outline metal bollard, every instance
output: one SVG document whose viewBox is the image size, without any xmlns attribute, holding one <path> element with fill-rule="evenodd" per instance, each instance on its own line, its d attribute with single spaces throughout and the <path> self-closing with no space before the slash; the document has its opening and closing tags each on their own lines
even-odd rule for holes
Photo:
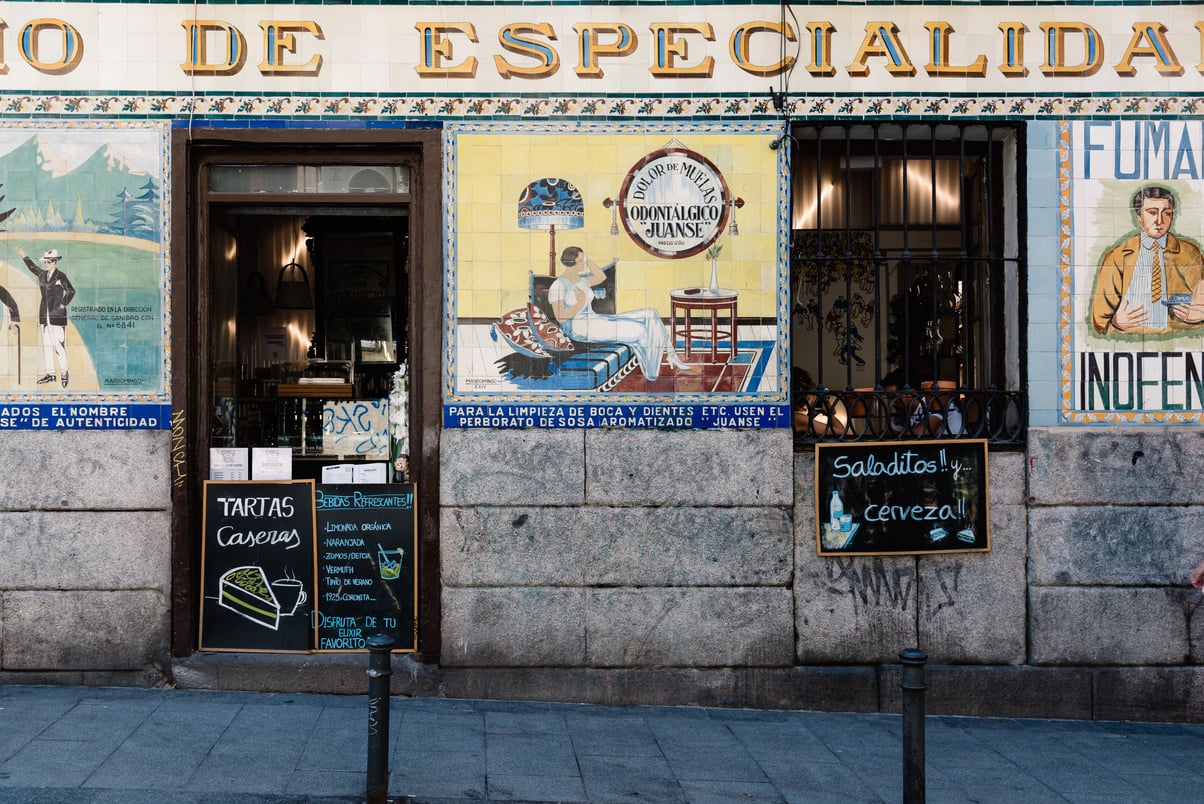
<svg viewBox="0 0 1204 804">
<path fill-rule="evenodd" d="M 904 767 L 904 804 L 924 804 L 926 796 L 925 765 L 925 715 L 924 696 L 926 688 L 924 680 L 924 666 L 928 657 L 920 649 L 907 649 L 900 652 L 899 657 L 902 663 L 900 686 L 902 691 Z"/>
<path fill-rule="evenodd" d="M 386 634 L 380 633 L 367 638 L 367 643 L 370 653 L 370 661 L 367 673 L 369 680 L 369 714 L 366 804 L 386 804 L 389 773 L 390 692 L 391 662 L 391 650 L 395 641 Z"/>
</svg>

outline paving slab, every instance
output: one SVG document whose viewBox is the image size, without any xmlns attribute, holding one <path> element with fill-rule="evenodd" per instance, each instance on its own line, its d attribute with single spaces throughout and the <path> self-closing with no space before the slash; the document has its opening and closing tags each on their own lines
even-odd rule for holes
<svg viewBox="0 0 1204 804">
<path fill-rule="evenodd" d="M 518 734 L 488 735 L 486 745 L 486 769 L 491 778 L 495 774 L 510 776 L 529 776 L 562 777 L 578 775 L 577 760 L 570 741 L 563 735 L 536 734 Z"/>
<path fill-rule="evenodd" d="M 544 802 L 586 802 L 585 788 L 581 777 L 577 774 L 561 776 L 508 774 L 504 773 L 490 773 L 488 783 L 488 798 L 494 800 Z"/>
<path fill-rule="evenodd" d="M 667 761 L 658 757 L 629 757 L 584 757 L 580 759 L 581 772 L 585 784 L 588 801 L 609 801 L 618 804 L 649 801 L 666 802 L 683 802 L 687 800 L 685 792 L 674 775 Z"/>
<path fill-rule="evenodd" d="M 477 800 L 486 798 L 487 782 L 484 752 L 444 751 L 414 752 L 394 757 L 390 763 L 391 773 L 388 788 L 391 794 L 460 800 Z"/>
<path fill-rule="evenodd" d="M 635 716 L 628 717 L 599 715 L 595 716 L 573 714 L 566 717 L 566 724 L 576 756 L 657 756 L 660 751 L 656 738 L 643 719 Z"/>
</svg>

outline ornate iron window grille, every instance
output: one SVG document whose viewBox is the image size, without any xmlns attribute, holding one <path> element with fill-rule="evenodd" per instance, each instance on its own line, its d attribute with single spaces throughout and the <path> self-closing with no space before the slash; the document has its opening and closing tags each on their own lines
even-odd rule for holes
<svg viewBox="0 0 1204 804">
<path fill-rule="evenodd" d="M 902 440 L 920 438 L 985 438 L 996 446 L 1024 444 L 1027 425 L 1025 382 L 1023 296 L 1026 268 L 1021 249 L 1024 200 L 1022 128 L 990 123 L 915 123 L 797 125 L 792 132 L 793 231 L 791 244 L 793 373 L 792 386 L 796 444 L 830 441 Z"/>
</svg>

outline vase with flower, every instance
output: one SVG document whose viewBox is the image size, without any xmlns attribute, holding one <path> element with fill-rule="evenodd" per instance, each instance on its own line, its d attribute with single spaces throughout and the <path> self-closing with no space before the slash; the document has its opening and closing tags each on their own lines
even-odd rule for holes
<svg viewBox="0 0 1204 804">
<path fill-rule="evenodd" d="M 716 296 L 720 295 L 720 289 L 717 276 L 717 263 L 718 257 L 722 250 L 722 244 L 714 244 L 706 251 L 706 256 L 711 262 L 711 275 L 709 287 L 704 291 L 703 295 Z"/>
</svg>

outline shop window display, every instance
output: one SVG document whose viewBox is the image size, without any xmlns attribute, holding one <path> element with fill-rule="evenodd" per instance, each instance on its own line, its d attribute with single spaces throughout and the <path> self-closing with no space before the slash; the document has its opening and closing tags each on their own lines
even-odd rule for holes
<svg viewBox="0 0 1204 804">
<path fill-rule="evenodd" d="M 404 206 L 307 205 L 290 198 L 287 203 L 270 205 L 237 196 L 258 192 L 258 184 L 271 179 L 273 195 L 311 194 L 329 202 L 334 186 L 354 195 L 396 194 L 397 181 L 386 167 L 371 167 L 375 182 L 366 182 L 358 170 L 278 166 L 261 176 L 250 166 L 214 170 L 218 202 L 210 206 L 209 247 L 211 281 L 213 422 L 210 431 L 210 447 L 285 448 L 291 451 L 293 478 L 322 480 L 322 468 L 331 464 L 387 463 L 386 477 L 393 482 L 408 479 L 407 442 L 398 421 L 408 414 L 408 399 L 399 399 L 398 388 L 408 391 L 406 340 L 408 217 Z M 349 182 L 334 182 L 345 173 Z"/>
<path fill-rule="evenodd" d="M 985 438 L 996 444 L 1022 444 L 1025 427 L 1020 286 L 1024 267 L 1018 248 L 1020 174 L 1016 156 L 1021 132 L 1009 126 L 914 124 L 796 126 L 792 133 L 792 234 L 790 251 L 792 288 L 793 419 L 797 442 L 890 440 L 917 438 Z"/>
</svg>

